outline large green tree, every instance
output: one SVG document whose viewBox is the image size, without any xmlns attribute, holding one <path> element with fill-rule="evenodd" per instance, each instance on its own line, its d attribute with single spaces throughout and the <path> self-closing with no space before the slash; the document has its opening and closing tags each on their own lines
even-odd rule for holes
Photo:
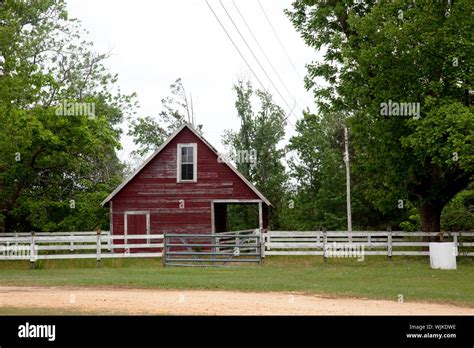
<svg viewBox="0 0 474 348">
<path fill-rule="evenodd" d="M 391 210 L 394 206 L 407 207 L 411 202 L 419 209 L 422 231 L 439 231 L 441 212 L 454 196 L 469 185 L 474 171 L 474 115 L 472 109 L 472 92 L 474 48 L 472 42 L 474 2 L 467 0 L 443 1 L 369 1 L 335 0 L 326 1 L 305 0 L 293 2 L 293 9 L 286 11 L 294 25 L 308 45 L 323 52 L 323 61 L 309 63 L 305 86 L 314 91 L 320 110 L 330 112 L 342 112 L 348 117 L 354 148 L 354 169 L 366 178 L 367 185 L 365 196 L 381 211 Z M 398 113 L 382 115 L 383 102 L 419 104 L 419 111 L 403 117 Z M 322 78 L 327 82 L 327 86 L 318 86 L 317 78 Z"/>
<path fill-rule="evenodd" d="M 238 169 L 269 199 L 273 206 L 270 212 L 270 221 L 272 229 L 278 228 L 281 224 L 280 217 L 285 195 L 287 183 L 287 176 L 283 162 L 285 152 L 283 148 L 279 147 L 279 143 L 283 140 L 285 134 L 284 129 L 286 123 L 285 112 L 273 100 L 271 95 L 265 91 L 253 91 L 250 82 L 241 81 L 233 86 L 236 93 L 236 111 L 241 123 L 239 131 L 227 131 L 223 139 L 229 153 L 236 159 L 235 163 Z M 259 111 L 253 112 L 251 98 L 255 94 L 259 101 Z M 242 220 L 248 219 L 250 214 L 240 211 Z"/>
<path fill-rule="evenodd" d="M 66 230 L 89 229 L 100 226 L 107 227 L 107 211 L 100 208 L 100 202 L 122 178 L 122 167 L 114 151 L 120 147 L 119 138 L 121 132 L 118 126 L 125 114 L 133 108 L 133 97 L 109 92 L 118 79 L 106 71 L 103 65 L 106 55 L 94 53 L 92 44 L 81 40 L 81 28 L 78 22 L 68 18 L 64 1 L 47 0 L 31 1 L 18 1 L 8 0 L 0 3 L 0 141 L 0 217 L 2 230 Z M 65 105 L 82 105 L 88 108 L 87 114 L 72 108 L 67 112 Z"/>
<path fill-rule="evenodd" d="M 298 223 L 294 228 L 305 230 L 314 230 L 324 227 L 331 229 L 345 228 L 345 175 L 343 157 L 344 146 L 343 137 L 343 118 L 336 114 L 326 117 L 309 114 L 305 114 L 302 120 L 298 121 L 296 127 L 297 134 L 291 138 L 288 148 L 291 155 L 289 163 L 292 178 L 296 180 L 296 189 L 288 205 L 288 213 L 292 213 Z"/>
<path fill-rule="evenodd" d="M 305 113 L 303 118 L 296 123 L 296 134 L 291 138 L 288 146 L 290 174 L 294 184 L 285 213 L 285 229 L 312 230 L 323 228 L 342 230 L 346 229 L 347 225 L 346 194 L 346 172 L 344 160 L 344 129 L 346 118 L 343 114 L 334 113 L 317 115 Z M 365 177 L 360 175 L 358 170 L 354 170 L 354 162 L 352 166 L 351 185 L 351 205 L 353 224 L 353 229 L 379 229 L 399 225 L 401 218 L 406 218 L 405 214 L 396 207 L 382 214 L 366 199 L 364 193 L 367 188 Z M 353 162 L 353 148 L 349 145 L 349 159 Z"/>
</svg>

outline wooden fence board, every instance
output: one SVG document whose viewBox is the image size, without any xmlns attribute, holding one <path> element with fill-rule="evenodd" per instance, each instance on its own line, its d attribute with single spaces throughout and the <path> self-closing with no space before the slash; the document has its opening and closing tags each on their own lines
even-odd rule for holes
<svg viewBox="0 0 474 348">
<path fill-rule="evenodd" d="M 440 236 L 440 233 L 434 232 L 413 232 L 391 231 L 358 231 L 349 233 L 346 231 L 268 231 L 263 238 L 266 240 L 265 250 L 266 255 L 322 255 L 326 257 L 325 248 L 333 248 L 335 242 L 337 248 L 353 249 L 357 247 L 364 247 L 364 255 L 386 255 L 390 257 L 393 255 L 429 255 L 429 251 L 423 250 L 413 250 L 413 248 L 429 247 L 429 242 L 425 242 L 421 240 L 422 237 L 431 236 Z M 461 236 L 466 237 L 474 237 L 474 232 L 451 232 L 442 234 L 444 240 L 452 240 L 457 243 L 458 248 L 462 247 L 465 248 L 474 247 L 474 241 L 460 241 Z M 471 251 L 467 250 L 459 253 L 463 256 L 471 256 Z"/>
</svg>

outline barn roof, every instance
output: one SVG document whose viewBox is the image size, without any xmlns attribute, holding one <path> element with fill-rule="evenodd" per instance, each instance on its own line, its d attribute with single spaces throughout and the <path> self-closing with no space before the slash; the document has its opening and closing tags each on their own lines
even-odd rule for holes
<svg viewBox="0 0 474 348">
<path fill-rule="evenodd" d="M 185 122 L 142 164 L 124 181 L 100 204 L 103 206 L 106 204 L 118 193 L 150 162 L 178 135 L 184 128 L 187 128 L 195 135 L 205 144 L 219 157 L 219 152 L 206 140 L 189 124 Z M 262 193 L 258 191 L 256 187 L 251 183 L 232 165 L 226 161 L 223 162 L 239 177 L 264 203 L 270 206 L 271 204 Z"/>
</svg>

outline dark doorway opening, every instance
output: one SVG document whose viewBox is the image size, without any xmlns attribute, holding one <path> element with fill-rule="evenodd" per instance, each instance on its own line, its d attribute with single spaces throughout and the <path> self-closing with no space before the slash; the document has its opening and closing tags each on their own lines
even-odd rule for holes
<svg viewBox="0 0 474 348">
<path fill-rule="evenodd" d="M 267 228 L 268 224 L 268 208 L 264 203 L 258 202 L 247 202 L 213 202 L 213 231 L 216 232 L 239 231 L 252 229 Z"/>
</svg>

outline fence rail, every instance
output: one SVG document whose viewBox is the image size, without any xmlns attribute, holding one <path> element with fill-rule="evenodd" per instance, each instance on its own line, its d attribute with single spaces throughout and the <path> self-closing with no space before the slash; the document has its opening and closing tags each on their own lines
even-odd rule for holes
<svg viewBox="0 0 474 348">
<path fill-rule="evenodd" d="M 86 231 L 86 232 L 32 233 L 12 233 L 0 235 L 0 260 L 29 260 L 33 268 L 36 261 L 40 260 L 55 259 L 96 259 L 99 266 L 101 259 L 114 258 L 162 257 L 163 241 L 164 236 L 162 234 L 142 235 L 130 235 L 126 236 L 120 235 L 111 235 L 107 230 L 99 233 L 95 231 Z"/>
<path fill-rule="evenodd" d="M 262 256 L 261 232 L 258 230 L 251 230 L 202 234 L 166 234 L 164 241 L 164 266 L 226 266 L 245 263 L 260 263 Z"/>
<path fill-rule="evenodd" d="M 423 237 L 436 237 L 437 239 L 453 241 L 456 246 L 456 252 L 458 256 L 474 256 L 474 232 L 448 232 L 444 233 L 434 232 L 377 231 L 358 231 L 349 233 L 346 231 L 323 231 L 269 231 L 264 234 L 265 255 L 320 255 L 326 257 L 329 250 L 346 247 L 358 247 L 363 248 L 364 255 L 386 255 L 389 257 L 400 255 L 429 255 L 429 251 L 425 250 L 429 245 L 429 242 L 423 241 Z"/>
<path fill-rule="evenodd" d="M 258 229 L 250 229 L 246 230 L 243 230 L 227 232 L 215 232 L 215 238 L 214 243 L 218 244 L 220 245 L 216 247 L 216 251 L 223 251 L 223 252 L 232 250 L 230 244 L 237 242 L 241 243 L 243 249 L 246 244 L 246 249 L 252 249 L 256 253 L 260 251 L 257 247 L 251 248 L 258 243 L 257 238 L 245 238 L 240 240 L 239 236 L 254 236 L 260 233 Z"/>
</svg>

